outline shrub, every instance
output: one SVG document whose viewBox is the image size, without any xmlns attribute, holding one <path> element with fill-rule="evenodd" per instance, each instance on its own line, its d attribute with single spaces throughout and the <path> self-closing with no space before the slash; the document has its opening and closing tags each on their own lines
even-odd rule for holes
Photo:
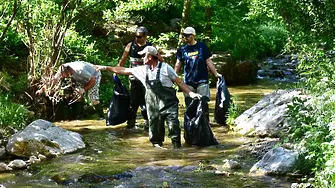
<svg viewBox="0 0 335 188">
<path fill-rule="evenodd" d="M 264 55 L 267 56 L 273 56 L 280 53 L 283 49 L 285 45 L 288 41 L 288 36 L 287 32 L 284 28 L 284 27 L 279 26 L 267 25 L 262 25 L 257 28 L 257 32 L 260 33 L 260 43 L 262 47 L 263 45 L 264 51 Z"/>
<path fill-rule="evenodd" d="M 29 118 L 29 112 L 26 108 L 25 106 L 19 104 L 13 103 L 11 99 L 9 94 L 3 94 L 3 92 L 0 96 L 0 127 L 5 129 L 10 126 L 11 127 L 18 129 L 22 129 L 27 125 Z"/>
</svg>

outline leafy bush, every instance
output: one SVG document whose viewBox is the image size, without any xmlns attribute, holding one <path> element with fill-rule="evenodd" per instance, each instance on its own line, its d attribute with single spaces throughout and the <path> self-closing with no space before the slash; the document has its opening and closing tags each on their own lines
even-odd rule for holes
<svg viewBox="0 0 335 188">
<path fill-rule="evenodd" d="M 287 32 L 284 28 L 283 26 L 263 25 L 262 25 L 257 28 L 257 32 L 260 33 L 260 42 L 264 49 L 264 55 L 267 56 L 273 56 L 280 53 L 284 48 L 285 45 L 288 41 L 288 36 Z"/>
<path fill-rule="evenodd" d="M 158 38 L 152 37 L 151 36 L 149 40 L 159 48 L 167 48 L 169 46 L 176 46 L 176 45 L 178 42 L 178 33 L 176 32 L 170 32 L 166 33 L 161 33 Z"/>
<path fill-rule="evenodd" d="M 22 129 L 27 125 L 29 117 L 29 113 L 25 106 L 18 104 L 12 102 L 9 94 L 3 94 L 3 92 L 0 96 L 0 127 L 5 129 L 10 126 L 17 129 Z"/>
<path fill-rule="evenodd" d="M 11 93 L 15 94 L 22 93 L 28 89 L 28 80 L 27 75 L 21 75 L 16 78 L 12 76 L 11 77 L 8 73 L 2 72 L 0 72 L 0 91 L 11 91 Z"/>
<path fill-rule="evenodd" d="M 323 92 L 335 87 L 335 74 L 333 73 L 333 69 L 335 64 L 333 55 L 325 51 L 316 44 L 315 45 L 307 46 L 305 45 L 301 52 L 298 69 L 301 79 L 304 83 L 306 88 L 316 93 Z"/>
<path fill-rule="evenodd" d="M 290 126 L 291 126 L 289 131 L 290 135 L 290 139 L 294 141 L 298 144 L 298 149 L 304 158 L 301 159 L 304 160 L 303 166 L 301 166 L 300 170 L 305 173 L 313 173 L 321 170 L 325 168 L 326 160 L 329 159 L 329 153 L 331 156 L 327 147 L 319 147 L 321 146 L 325 146 L 332 142 L 335 136 L 331 133 L 329 125 L 331 120 L 335 118 L 335 98 L 334 96 L 335 92 L 333 89 L 332 91 L 326 92 L 321 95 L 317 96 L 313 96 L 307 100 L 308 99 L 302 99 L 294 98 L 292 105 L 288 105 L 287 118 Z"/>
</svg>

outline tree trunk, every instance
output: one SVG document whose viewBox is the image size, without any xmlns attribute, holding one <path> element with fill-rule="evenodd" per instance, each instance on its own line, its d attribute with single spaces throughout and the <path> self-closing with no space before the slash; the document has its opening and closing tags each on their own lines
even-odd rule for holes
<svg viewBox="0 0 335 188">
<path fill-rule="evenodd" d="M 179 36 L 178 44 L 178 48 L 182 43 L 183 41 L 183 37 L 182 33 L 184 28 L 189 24 L 190 12 L 191 4 L 191 0 L 184 0 L 183 12 L 182 15 L 181 28 Z"/>
<path fill-rule="evenodd" d="M 13 12 L 11 18 L 7 24 L 6 27 L 2 33 L 1 37 L 0 38 L 0 43 L 4 38 L 6 33 L 11 24 L 17 13 L 18 7 L 17 9 L 18 5 L 18 1 L 16 0 L 14 2 Z"/>
<path fill-rule="evenodd" d="M 207 6 L 206 8 L 205 6 L 205 15 L 206 21 L 205 32 L 207 37 L 211 38 L 212 33 L 211 22 L 212 10 L 211 6 Z"/>
</svg>

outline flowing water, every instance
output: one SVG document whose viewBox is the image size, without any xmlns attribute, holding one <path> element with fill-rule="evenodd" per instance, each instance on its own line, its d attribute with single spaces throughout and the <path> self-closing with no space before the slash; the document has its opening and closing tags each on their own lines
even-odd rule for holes
<svg viewBox="0 0 335 188">
<path fill-rule="evenodd" d="M 171 141 L 166 137 L 163 148 L 154 148 L 148 140 L 148 133 L 140 129 L 125 129 L 125 124 L 107 127 L 104 121 L 85 120 L 81 121 L 73 121 L 53 122 L 57 125 L 69 130 L 80 132 L 87 146 L 85 149 L 34 165 L 25 170 L 21 170 L 0 174 L 0 184 L 6 187 L 100 187 L 182 187 L 225 187 L 229 188 L 250 187 L 290 187 L 291 182 L 283 177 L 273 177 L 255 176 L 248 173 L 252 165 L 256 163 L 256 159 L 239 146 L 253 142 L 255 138 L 244 137 L 230 132 L 227 127 L 213 125 L 212 129 L 220 145 L 208 147 L 185 147 L 176 150 L 172 149 Z M 265 95 L 282 86 L 273 84 L 255 84 L 250 86 L 230 87 L 229 89 L 235 102 L 241 110 L 246 110 L 254 104 Z M 224 163 L 224 159 L 232 159 L 240 163 L 243 168 L 236 170 L 224 171 L 224 173 L 215 173 Z M 183 112 L 185 111 L 182 94 L 178 93 L 180 100 L 180 115 L 181 125 L 183 125 Z M 212 120 L 215 100 L 215 90 L 211 90 L 212 94 L 210 105 Z M 139 118 L 138 123 L 144 123 Z"/>
</svg>

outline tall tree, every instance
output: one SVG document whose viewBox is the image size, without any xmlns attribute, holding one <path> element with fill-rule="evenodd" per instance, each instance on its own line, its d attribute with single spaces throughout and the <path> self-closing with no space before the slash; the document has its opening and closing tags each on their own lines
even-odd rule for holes
<svg viewBox="0 0 335 188">
<path fill-rule="evenodd" d="M 179 47 L 182 44 L 183 38 L 182 34 L 183 30 L 189 23 L 190 17 L 191 1 L 192 0 L 184 0 L 184 4 L 183 8 L 181 24 L 181 28 L 179 36 L 178 45 Z"/>
</svg>

